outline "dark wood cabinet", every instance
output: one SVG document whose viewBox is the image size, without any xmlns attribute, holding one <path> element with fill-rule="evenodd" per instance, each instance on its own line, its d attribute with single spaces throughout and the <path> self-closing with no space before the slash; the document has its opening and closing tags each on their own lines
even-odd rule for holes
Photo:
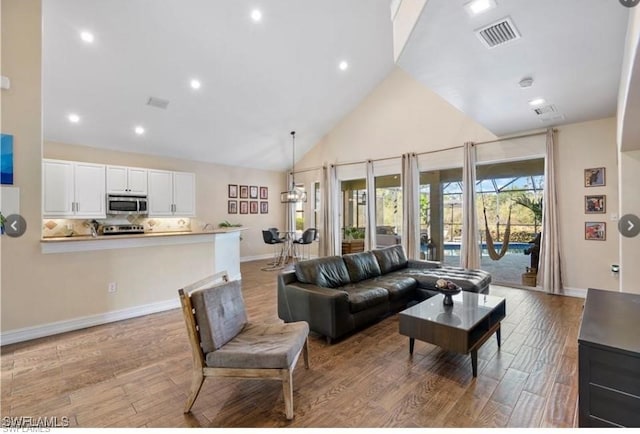
<svg viewBox="0 0 640 434">
<path fill-rule="evenodd" d="M 579 427 L 640 427 L 640 295 L 607 291 L 589 288 L 587 295 L 579 337 Z"/>
</svg>

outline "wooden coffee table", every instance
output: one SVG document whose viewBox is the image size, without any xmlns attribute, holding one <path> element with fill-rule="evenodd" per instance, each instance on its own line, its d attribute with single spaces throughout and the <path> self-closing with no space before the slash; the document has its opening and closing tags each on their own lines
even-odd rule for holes
<svg viewBox="0 0 640 434">
<path fill-rule="evenodd" d="M 463 291 L 452 298 L 454 302 L 452 306 L 443 305 L 444 295 L 440 294 L 400 312 L 399 317 L 399 333 L 410 338 L 409 345 L 410 354 L 413 353 L 415 339 L 434 344 L 446 350 L 466 354 L 471 353 L 471 357 L 473 376 L 477 377 L 477 350 L 496 332 L 498 346 L 501 346 L 500 322 L 506 316 L 506 303 L 505 298 Z"/>
</svg>

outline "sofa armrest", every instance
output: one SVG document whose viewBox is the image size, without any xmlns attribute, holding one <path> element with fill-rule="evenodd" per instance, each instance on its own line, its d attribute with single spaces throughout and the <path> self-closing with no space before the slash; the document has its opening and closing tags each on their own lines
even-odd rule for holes
<svg viewBox="0 0 640 434">
<path fill-rule="evenodd" d="M 408 262 L 407 268 L 424 269 L 428 269 L 441 268 L 442 266 L 440 262 L 436 261 L 421 260 L 409 259 Z"/>
<path fill-rule="evenodd" d="M 325 288 L 314 285 L 300 283 L 295 278 L 295 273 L 280 273 L 278 280 L 278 316 L 286 322 L 307 321 L 311 330 L 326 336 L 333 338 L 340 336 L 346 330 L 353 329 L 352 319 L 349 308 L 348 293 L 339 289 Z M 293 281 L 289 274 L 293 274 Z"/>
</svg>

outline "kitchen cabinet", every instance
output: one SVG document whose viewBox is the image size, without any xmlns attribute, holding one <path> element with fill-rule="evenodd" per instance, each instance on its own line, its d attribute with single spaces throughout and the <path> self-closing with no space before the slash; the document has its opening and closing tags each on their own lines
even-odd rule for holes
<svg viewBox="0 0 640 434">
<path fill-rule="evenodd" d="M 147 195 L 147 169 L 122 166 L 106 166 L 106 177 L 107 193 L 112 194 L 120 194 L 143 195 Z"/>
<path fill-rule="evenodd" d="M 59 160 L 43 160 L 42 181 L 42 205 L 44 218 L 105 218 L 105 165 Z"/>
<path fill-rule="evenodd" d="M 148 170 L 148 190 L 149 212 L 149 217 L 174 216 L 184 216 L 186 217 L 195 215 L 195 173 L 154 170 Z"/>
</svg>

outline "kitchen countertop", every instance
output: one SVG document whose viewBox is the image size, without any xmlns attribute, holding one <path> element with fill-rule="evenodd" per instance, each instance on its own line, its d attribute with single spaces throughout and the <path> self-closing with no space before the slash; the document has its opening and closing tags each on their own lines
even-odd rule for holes
<svg viewBox="0 0 640 434">
<path fill-rule="evenodd" d="M 248 229 L 243 227 L 234 227 L 230 228 L 220 228 L 207 231 L 196 231 L 162 232 L 149 232 L 141 234 L 102 235 L 98 235 L 97 237 L 93 237 L 90 235 L 79 235 L 67 237 L 51 237 L 41 238 L 41 242 L 45 243 L 62 242 L 90 241 L 141 238 L 168 237 L 203 235 L 212 235 L 224 233 L 238 232 Z"/>
</svg>

